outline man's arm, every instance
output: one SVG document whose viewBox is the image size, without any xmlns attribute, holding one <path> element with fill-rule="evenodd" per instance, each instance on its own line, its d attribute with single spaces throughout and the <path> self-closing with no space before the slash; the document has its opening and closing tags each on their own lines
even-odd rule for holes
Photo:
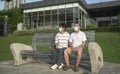
<svg viewBox="0 0 120 74">
<path fill-rule="evenodd" d="M 84 45 L 85 47 L 86 41 L 82 41 L 82 44 L 78 47 L 82 47 L 83 49 Z"/>
</svg>

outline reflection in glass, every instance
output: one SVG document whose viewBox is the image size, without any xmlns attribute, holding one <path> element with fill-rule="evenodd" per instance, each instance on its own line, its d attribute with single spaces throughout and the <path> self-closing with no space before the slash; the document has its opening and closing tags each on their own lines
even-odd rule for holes
<svg viewBox="0 0 120 74">
<path fill-rule="evenodd" d="M 52 14 L 57 14 L 58 12 L 58 10 L 52 10 Z"/>
<path fill-rule="evenodd" d="M 59 14 L 64 14 L 65 13 L 65 9 L 59 9 Z"/>
<path fill-rule="evenodd" d="M 53 14 L 52 17 L 52 22 L 58 22 L 57 18 L 58 20 L 57 15 L 57 14 Z"/>
<path fill-rule="evenodd" d="M 65 21 L 65 13 L 61 14 L 59 14 L 59 22 L 64 21 Z"/>
<path fill-rule="evenodd" d="M 51 10 L 47 10 L 46 12 L 45 10 L 45 14 L 51 14 Z"/>
<path fill-rule="evenodd" d="M 73 8 L 66 8 L 66 13 L 72 13 L 73 12 Z"/>
<path fill-rule="evenodd" d="M 39 14 L 40 15 L 44 15 L 44 11 L 40 11 Z"/>
</svg>

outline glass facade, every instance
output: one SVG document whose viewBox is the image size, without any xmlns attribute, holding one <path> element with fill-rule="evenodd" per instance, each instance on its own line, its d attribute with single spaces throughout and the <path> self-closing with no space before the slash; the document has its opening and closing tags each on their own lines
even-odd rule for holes
<svg viewBox="0 0 120 74">
<path fill-rule="evenodd" d="M 78 7 L 68 7 L 70 8 L 64 7 L 66 8 L 60 8 L 48 10 L 39 11 L 26 13 L 24 15 L 24 22 L 25 26 L 26 26 L 32 29 L 37 29 L 45 27 L 51 28 L 58 27 L 60 23 L 64 23 L 67 24 L 67 27 L 73 27 L 71 26 L 75 23 L 79 23 L 81 24 L 81 28 L 85 28 L 85 18 L 84 20 L 85 13 Z"/>
</svg>

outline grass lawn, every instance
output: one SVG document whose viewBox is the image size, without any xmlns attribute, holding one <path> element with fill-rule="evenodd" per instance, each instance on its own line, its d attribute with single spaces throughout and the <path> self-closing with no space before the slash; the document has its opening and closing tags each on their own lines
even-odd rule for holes
<svg viewBox="0 0 120 74">
<path fill-rule="evenodd" d="M 104 58 L 104 61 L 108 62 L 119 63 L 120 63 L 120 44 L 119 46 L 120 42 L 120 32 L 97 32 L 96 35 L 96 40 L 100 45 L 102 49 Z M 28 44 L 31 45 L 32 43 L 31 44 L 32 40 L 32 36 L 9 36 L 7 37 L 0 37 L 0 61 L 2 60 L 6 60 L 13 59 L 12 56 L 11 52 L 9 48 L 10 44 L 13 43 L 17 42 L 22 43 Z M 45 46 L 39 48 L 44 50 L 48 49 L 49 51 L 49 47 L 43 47 Z"/>
<path fill-rule="evenodd" d="M 96 33 L 96 40 L 100 45 L 102 49 L 104 58 L 104 61 L 118 63 L 120 63 L 120 32 L 100 32 Z"/>
</svg>

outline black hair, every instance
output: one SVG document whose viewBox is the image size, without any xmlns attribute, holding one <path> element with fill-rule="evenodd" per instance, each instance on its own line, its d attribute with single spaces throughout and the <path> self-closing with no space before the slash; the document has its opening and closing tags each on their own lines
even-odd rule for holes
<svg viewBox="0 0 120 74">
<path fill-rule="evenodd" d="M 62 23 L 58 26 L 61 27 L 66 28 L 66 24 Z"/>
</svg>

